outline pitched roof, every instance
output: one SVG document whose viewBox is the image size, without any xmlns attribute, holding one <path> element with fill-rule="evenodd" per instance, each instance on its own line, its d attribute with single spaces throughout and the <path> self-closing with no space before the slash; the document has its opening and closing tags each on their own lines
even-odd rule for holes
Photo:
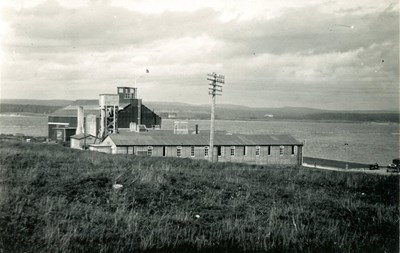
<svg viewBox="0 0 400 253">
<path fill-rule="evenodd" d="M 96 115 L 100 115 L 99 105 L 69 105 L 65 107 L 58 110 L 49 115 L 52 116 L 58 116 L 73 117 L 77 117 L 77 110 L 78 106 L 83 106 L 85 116 L 92 114 Z"/>
<path fill-rule="evenodd" d="M 90 115 L 95 115 L 99 116 L 100 114 L 99 100 L 76 100 L 71 104 L 67 106 L 57 110 L 49 115 L 51 116 L 72 117 L 77 117 L 77 110 L 78 106 L 82 106 L 84 110 L 84 114 L 85 116 Z M 128 103 L 120 103 L 119 107 L 120 111 L 121 109 L 125 109 L 132 104 Z"/>
<path fill-rule="evenodd" d="M 173 134 L 171 131 L 168 135 L 167 131 L 151 131 L 149 132 L 142 133 L 130 132 L 124 132 L 117 134 L 112 134 L 108 136 L 117 146 L 130 146 L 134 145 L 155 146 L 209 146 L 209 135 L 206 131 L 199 134 Z M 215 133 L 214 138 L 214 145 L 234 146 L 247 145 L 302 145 L 304 144 L 289 135 L 255 135 L 233 134 Z"/>
<path fill-rule="evenodd" d="M 94 135 L 88 134 L 84 135 L 82 132 L 81 134 L 77 134 L 70 136 L 70 138 L 79 139 L 77 140 L 84 139 L 86 136 L 86 138 L 89 137 L 95 137 Z"/>
</svg>

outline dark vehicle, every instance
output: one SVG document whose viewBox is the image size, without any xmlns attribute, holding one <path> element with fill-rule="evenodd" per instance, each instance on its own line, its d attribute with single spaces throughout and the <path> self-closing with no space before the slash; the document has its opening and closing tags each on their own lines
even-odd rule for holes
<svg viewBox="0 0 400 253">
<path fill-rule="evenodd" d="M 372 170 L 379 170 L 379 165 L 377 163 L 369 165 L 369 169 Z"/>
<path fill-rule="evenodd" d="M 393 159 L 392 163 L 387 166 L 387 172 L 400 172 L 400 159 Z"/>
</svg>

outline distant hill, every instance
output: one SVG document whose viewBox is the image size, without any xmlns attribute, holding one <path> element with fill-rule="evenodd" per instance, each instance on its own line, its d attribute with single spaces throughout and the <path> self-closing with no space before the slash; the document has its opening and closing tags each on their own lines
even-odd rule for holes
<svg viewBox="0 0 400 253">
<path fill-rule="evenodd" d="M 237 105 L 218 104 L 216 110 L 216 119 L 237 120 L 315 120 L 338 121 L 364 121 L 393 122 L 399 122 L 399 113 L 391 111 L 337 111 L 308 108 L 298 107 L 268 108 L 254 108 L 245 106 Z M 166 112 L 174 112 L 177 114 L 177 118 L 200 119 L 210 119 L 210 105 L 196 105 L 179 103 L 153 102 L 146 102 L 146 105 L 157 113 Z"/>
<path fill-rule="evenodd" d="M 64 106 L 53 106 L 41 105 L 21 104 L 0 104 L 0 113 L 34 113 L 45 114 L 49 114 L 63 107 Z"/>
<path fill-rule="evenodd" d="M 26 99 L 0 99 L 0 104 L 9 104 L 28 105 L 34 105 L 53 106 L 65 106 L 70 104 L 74 101 L 70 100 L 46 100 Z"/>
<path fill-rule="evenodd" d="M 399 122 L 399 112 L 391 111 L 359 111 L 354 111 L 350 110 L 346 111 L 341 111 L 325 110 L 301 107 L 263 108 L 255 108 L 241 105 L 223 104 L 218 104 L 216 111 L 216 119 L 231 120 L 315 120 L 333 121 L 380 122 Z M 83 100 L 54 100 L 2 99 L 0 102 L 0 112 L 24 112 L 51 113 L 59 109 L 68 105 L 98 105 L 98 100 L 93 99 Z M 196 105 L 184 103 L 172 102 L 153 102 L 143 101 L 143 104 L 158 114 L 165 113 L 176 113 L 176 118 L 181 119 L 210 119 L 210 105 Z"/>
</svg>

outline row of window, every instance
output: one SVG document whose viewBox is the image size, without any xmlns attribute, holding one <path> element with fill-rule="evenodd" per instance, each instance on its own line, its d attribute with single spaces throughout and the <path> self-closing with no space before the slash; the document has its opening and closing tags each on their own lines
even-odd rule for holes
<svg viewBox="0 0 400 253">
<path fill-rule="evenodd" d="M 224 147 L 222 146 L 217 146 L 217 152 L 218 156 L 223 156 L 224 154 Z M 176 150 L 176 156 L 181 158 L 182 154 L 182 147 L 177 145 Z M 236 155 L 236 150 L 235 146 L 231 146 L 230 149 L 230 153 L 231 157 Z M 152 146 L 148 146 L 147 153 L 148 156 L 152 156 L 153 152 L 153 148 Z M 207 157 L 209 156 L 209 147 L 205 145 L 204 150 L 204 156 Z M 191 145 L 190 155 L 191 157 L 195 157 L 195 147 Z M 260 156 L 261 151 L 260 146 L 256 146 L 255 153 L 256 156 Z M 297 146 L 291 146 L 291 154 L 294 155 L 297 153 Z M 243 150 L 243 156 L 247 156 L 248 152 L 248 147 L 244 145 Z M 280 156 L 283 156 L 284 152 L 284 146 L 280 146 L 280 151 L 279 149 Z M 267 155 L 271 155 L 271 146 L 267 146 Z M 163 150 L 163 156 L 166 156 L 166 148 L 164 145 Z"/>
</svg>

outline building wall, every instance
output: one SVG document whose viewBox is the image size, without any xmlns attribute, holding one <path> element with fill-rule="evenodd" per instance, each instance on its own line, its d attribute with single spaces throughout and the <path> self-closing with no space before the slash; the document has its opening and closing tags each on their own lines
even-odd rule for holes
<svg viewBox="0 0 400 253">
<path fill-rule="evenodd" d="M 82 149 L 82 148 L 85 144 L 88 145 L 93 144 L 96 138 L 90 136 L 86 138 L 86 144 L 84 138 L 80 139 L 71 138 L 70 147 L 76 149 Z"/>
<path fill-rule="evenodd" d="M 76 127 L 77 125 L 77 117 L 68 117 L 52 116 L 48 116 L 48 138 L 52 140 L 57 140 L 57 131 L 53 128 L 58 128 L 61 126 L 67 126 L 62 124 L 58 125 L 49 123 L 64 123 L 68 124 L 68 127 Z"/>
<path fill-rule="evenodd" d="M 129 128 L 129 126 L 131 122 L 136 122 L 137 124 L 138 118 L 138 111 L 137 107 L 138 101 L 139 100 L 135 99 L 131 101 L 131 105 L 127 106 L 124 110 L 118 112 L 118 127 L 121 128 Z"/>
<path fill-rule="evenodd" d="M 256 154 L 256 146 L 247 146 L 247 152 L 245 156 L 243 152 L 245 146 L 235 146 L 234 156 L 231 156 L 231 146 L 224 146 L 224 154 L 218 157 L 218 161 L 227 162 L 241 162 L 259 164 L 280 164 L 284 165 L 295 164 L 299 164 L 299 153 L 301 156 L 301 146 L 296 146 L 294 155 L 292 152 L 292 146 L 283 146 L 283 153 L 284 154 L 280 155 L 280 146 L 270 146 L 270 155 L 268 155 L 268 146 L 260 146 L 260 152 L 258 156 Z"/>
<path fill-rule="evenodd" d="M 256 156 L 256 146 L 247 146 L 247 152 L 245 156 L 243 152 L 245 146 L 235 146 L 235 152 L 234 156 L 231 156 L 231 146 L 223 146 L 223 151 L 221 155 L 217 156 L 218 147 L 214 146 L 214 154 L 217 158 L 216 160 L 220 162 L 236 162 L 240 163 L 263 164 L 299 165 L 302 165 L 302 146 L 296 146 L 295 153 L 292 155 L 292 146 L 284 146 L 283 153 L 284 154 L 280 155 L 280 146 L 270 146 L 270 155 L 268 155 L 268 146 L 260 146 L 260 154 Z M 148 146 L 115 146 L 113 142 L 108 137 L 103 144 L 107 145 L 111 145 L 114 154 L 124 154 L 147 155 Z M 181 158 L 202 159 L 209 159 L 209 157 L 205 155 L 205 146 L 194 146 L 194 157 L 191 156 L 191 146 L 181 146 Z M 164 152 L 164 146 L 152 146 L 152 156 L 159 157 L 177 157 L 177 146 L 165 146 L 165 155 Z"/>
<path fill-rule="evenodd" d="M 77 127 L 77 117 L 71 116 L 48 116 L 48 139 L 56 141 L 57 139 L 57 132 L 54 128 L 67 127 Z M 99 130 L 100 122 L 100 118 L 96 117 L 96 134 Z M 54 124 L 52 123 L 61 123 L 59 124 Z M 71 134 L 72 135 L 76 134 L 75 133 L 75 132 Z M 67 124 L 69 125 L 64 125 Z M 68 137 L 71 135 L 67 136 Z"/>
<path fill-rule="evenodd" d="M 139 123 L 138 122 L 138 113 L 140 113 L 141 120 L 140 124 L 144 125 L 148 128 L 152 128 L 152 126 L 156 125 L 160 125 L 161 127 L 161 117 L 160 117 L 155 113 L 141 103 L 139 99 L 131 99 L 131 105 L 127 107 L 123 110 L 118 113 L 118 127 L 121 128 L 129 128 L 131 122 Z M 138 110 L 138 106 L 142 107 L 140 108 L 142 109 Z"/>
<path fill-rule="evenodd" d="M 94 146 L 90 146 L 89 149 L 91 151 L 95 151 L 104 153 L 111 154 L 111 147 L 107 146 L 101 146 L 98 145 Z"/>
<path fill-rule="evenodd" d="M 70 147 L 74 149 L 81 149 L 80 141 L 77 139 L 71 138 L 71 140 Z"/>
<path fill-rule="evenodd" d="M 146 127 L 150 128 L 154 126 L 154 125 L 158 125 L 161 126 L 161 117 L 155 113 L 147 107 L 146 106 L 142 104 L 141 107 L 141 112 L 142 124 L 146 125 Z"/>
</svg>

